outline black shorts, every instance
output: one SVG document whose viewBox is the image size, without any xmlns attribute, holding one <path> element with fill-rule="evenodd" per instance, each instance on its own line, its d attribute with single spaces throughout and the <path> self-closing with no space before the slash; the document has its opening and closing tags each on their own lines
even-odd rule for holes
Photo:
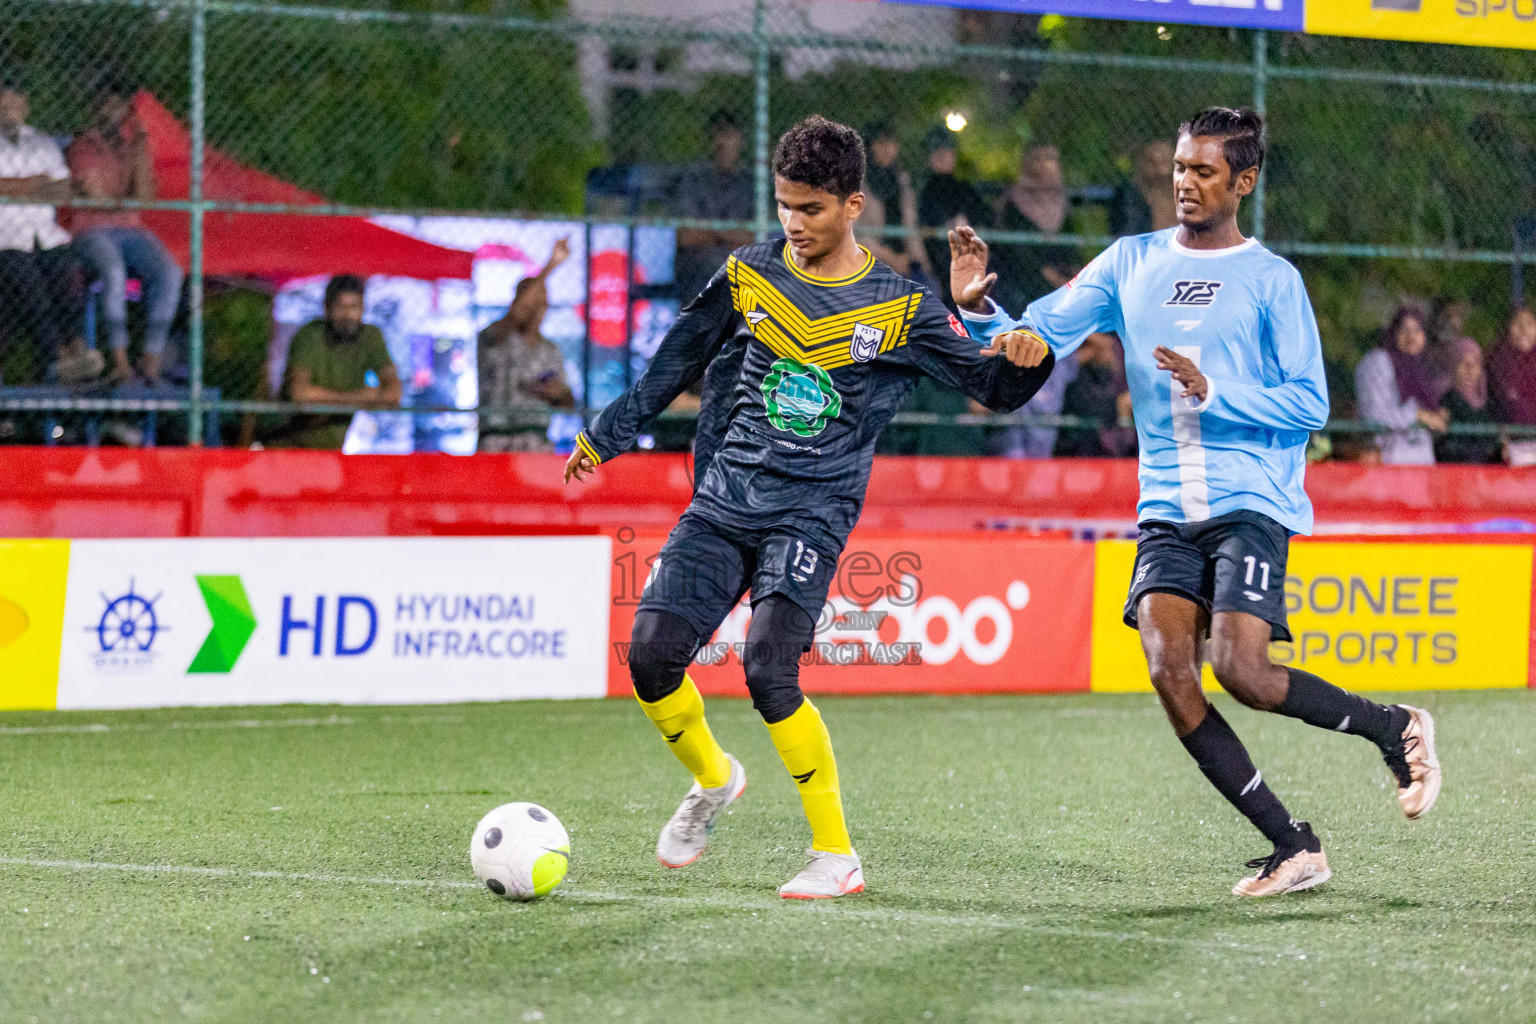
<svg viewBox="0 0 1536 1024">
<path fill-rule="evenodd" d="M 818 551 L 809 540 L 778 527 L 762 531 L 737 531 L 690 511 L 684 513 L 653 564 L 641 596 L 640 609 L 665 610 L 682 616 L 694 626 L 701 642 L 709 638 L 749 588 L 754 604 L 773 593 L 783 594 L 807 612 L 815 622 L 820 620 L 841 552 Z"/>
<path fill-rule="evenodd" d="M 1139 524 L 1136 564 L 1123 618 L 1128 626 L 1137 627 L 1136 609 L 1144 595 L 1151 593 L 1171 593 L 1193 601 L 1211 615 L 1220 612 L 1244 612 L 1258 616 L 1271 624 L 1272 640 L 1290 641 L 1284 593 L 1289 534 L 1283 526 L 1258 512 L 1240 511 L 1191 525 L 1149 520 Z"/>
</svg>

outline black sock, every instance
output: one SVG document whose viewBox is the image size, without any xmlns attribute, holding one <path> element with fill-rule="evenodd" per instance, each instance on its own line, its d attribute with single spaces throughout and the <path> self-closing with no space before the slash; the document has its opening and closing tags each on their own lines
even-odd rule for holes
<svg viewBox="0 0 1536 1024">
<path fill-rule="evenodd" d="M 1297 832 L 1291 822 L 1291 816 L 1262 779 L 1241 741 L 1214 706 L 1208 706 L 1206 716 L 1198 727 L 1182 739 L 1183 744 L 1212 784 L 1227 799 L 1262 833 L 1278 847 L 1294 847 L 1299 841 Z"/>
<path fill-rule="evenodd" d="M 1346 691 L 1307 672 L 1292 668 L 1287 670 L 1289 675 L 1289 687 L 1285 698 L 1275 710 L 1279 714 L 1299 719 L 1316 727 L 1361 736 L 1371 740 L 1384 750 L 1395 744 L 1407 722 L 1407 713 L 1400 708 L 1382 705 Z"/>
</svg>

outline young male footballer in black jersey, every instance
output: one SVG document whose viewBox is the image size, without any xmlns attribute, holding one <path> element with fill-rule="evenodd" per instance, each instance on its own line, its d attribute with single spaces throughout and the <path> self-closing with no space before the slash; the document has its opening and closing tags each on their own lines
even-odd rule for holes
<svg viewBox="0 0 1536 1024">
<path fill-rule="evenodd" d="M 745 769 L 713 738 L 686 667 L 748 589 L 753 611 L 743 655 L 747 687 L 801 796 L 813 836 L 806 867 L 779 890 L 785 898 L 827 898 L 862 891 L 864 876 L 845 824 L 833 751 L 822 717 L 798 687 L 799 658 L 809 647 L 845 542 L 860 513 L 878 436 L 921 374 L 930 375 L 1000 412 L 1016 410 L 1039 389 L 1054 365 L 1045 342 L 1025 331 L 980 348 L 935 296 L 886 268 L 854 240 L 853 227 L 863 208 L 864 148 L 857 131 L 813 115 L 780 138 L 773 159 L 777 208 L 786 238 L 737 249 L 675 322 L 643 377 L 580 434 L 565 477 L 579 479 L 630 448 L 641 427 L 705 372 L 722 348 L 744 342 L 739 372 L 722 408 L 724 433 L 697 482 L 694 497 L 657 558 L 635 619 L 629 664 L 637 699 L 694 780 L 694 786 L 658 837 L 657 857 L 667 867 L 682 868 L 702 854 L 715 819 L 746 787 Z"/>
</svg>

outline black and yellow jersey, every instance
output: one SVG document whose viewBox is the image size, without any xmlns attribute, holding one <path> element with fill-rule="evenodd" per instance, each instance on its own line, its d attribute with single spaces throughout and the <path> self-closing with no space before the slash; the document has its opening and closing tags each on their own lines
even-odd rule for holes
<svg viewBox="0 0 1536 1024">
<path fill-rule="evenodd" d="M 826 554 L 839 553 L 860 513 L 878 437 L 921 374 L 927 374 L 1001 413 L 1016 410 L 1032 397 L 1052 371 L 1050 355 L 1038 368 L 1017 368 L 1001 357 L 987 356 L 936 296 L 877 262 L 867 250 L 859 272 L 838 280 L 813 277 L 793 264 L 788 244 L 781 239 L 739 248 L 674 323 L 639 382 L 605 409 L 576 442 L 595 463 L 628 451 L 644 425 L 709 370 L 698 430 L 698 446 L 706 449 L 692 507 L 722 525 L 749 531 L 781 527 L 803 534 Z M 733 388 L 714 378 L 735 369 L 740 364 Z"/>
</svg>

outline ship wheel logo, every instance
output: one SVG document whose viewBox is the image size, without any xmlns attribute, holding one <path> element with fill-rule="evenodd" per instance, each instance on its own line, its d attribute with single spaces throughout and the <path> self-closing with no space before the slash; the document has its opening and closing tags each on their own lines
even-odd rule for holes
<svg viewBox="0 0 1536 1024">
<path fill-rule="evenodd" d="M 131 579 L 127 592 L 114 598 L 103 592 L 101 596 L 105 607 L 96 625 L 86 628 L 96 636 L 98 647 L 97 662 L 122 660 L 122 665 L 145 662 L 154 655 L 152 648 L 158 636 L 169 629 L 160 619 L 155 606 L 164 593 L 149 597 L 135 591 L 135 581 Z"/>
</svg>

